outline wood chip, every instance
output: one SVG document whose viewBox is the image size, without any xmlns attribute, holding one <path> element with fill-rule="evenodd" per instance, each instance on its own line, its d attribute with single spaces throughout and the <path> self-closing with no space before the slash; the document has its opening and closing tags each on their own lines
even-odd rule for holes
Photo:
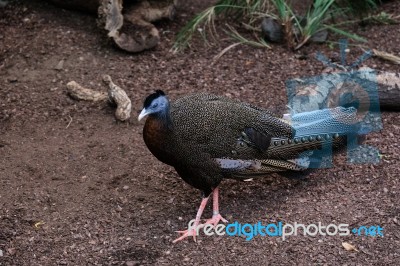
<svg viewBox="0 0 400 266">
<path fill-rule="evenodd" d="M 350 251 L 355 251 L 359 252 L 358 251 L 355 246 L 350 244 L 347 242 L 343 242 L 342 245 L 345 249 L 345 250 Z"/>
</svg>

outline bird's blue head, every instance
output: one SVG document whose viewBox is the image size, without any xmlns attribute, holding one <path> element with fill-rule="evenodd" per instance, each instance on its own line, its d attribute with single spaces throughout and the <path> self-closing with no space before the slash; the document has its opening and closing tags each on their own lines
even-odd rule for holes
<svg viewBox="0 0 400 266">
<path fill-rule="evenodd" d="M 148 115 L 154 115 L 159 116 L 161 117 L 166 116 L 167 112 L 168 112 L 169 104 L 168 100 L 165 94 L 162 90 L 156 90 L 155 93 L 150 94 L 146 99 L 145 99 L 143 108 L 141 112 L 138 117 L 139 121 Z"/>
</svg>

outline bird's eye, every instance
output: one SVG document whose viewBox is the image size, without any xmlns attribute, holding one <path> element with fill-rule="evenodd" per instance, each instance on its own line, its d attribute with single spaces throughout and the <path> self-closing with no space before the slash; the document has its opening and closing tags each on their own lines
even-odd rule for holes
<svg viewBox="0 0 400 266">
<path fill-rule="evenodd" d="M 154 103 L 152 106 L 152 108 L 157 108 L 158 107 L 158 103 Z"/>
</svg>

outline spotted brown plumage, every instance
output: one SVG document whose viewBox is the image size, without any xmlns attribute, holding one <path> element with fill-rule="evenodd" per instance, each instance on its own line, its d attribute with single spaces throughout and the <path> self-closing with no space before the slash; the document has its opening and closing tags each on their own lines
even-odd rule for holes
<svg viewBox="0 0 400 266">
<path fill-rule="evenodd" d="M 218 186 L 223 179 L 228 178 L 243 180 L 255 177 L 265 176 L 272 172 L 301 171 L 306 170 L 313 159 L 313 151 L 323 151 L 324 147 L 335 148 L 343 146 L 346 142 L 346 134 L 358 129 L 354 126 L 355 110 L 339 109 L 325 110 L 294 115 L 291 122 L 277 117 L 270 112 L 261 108 L 224 97 L 206 94 L 196 94 L 180 98 L 173 102 L 169 102 L 164 92 L 158 90 L 146 98 L 143 109 L 139 116 L 139 120 L 148 116 L 144 126 L 143 135 L 145 143 L 154 156 L 163 162 L 174 167 L 177 172 L 187 183 L 203 192 L 204 197 L 195 220 L 194 228 L 199 225 L 202 212 L 211 193 L 213 193 L 214 208 L 213 217 L 205 223 L 217 224 L 221 220 L 225 221 L 219 213 L 218 208 Z M 195 230 L 186 230 L 176 242 L 188 236 L 196 236 Z"/>
</svg>

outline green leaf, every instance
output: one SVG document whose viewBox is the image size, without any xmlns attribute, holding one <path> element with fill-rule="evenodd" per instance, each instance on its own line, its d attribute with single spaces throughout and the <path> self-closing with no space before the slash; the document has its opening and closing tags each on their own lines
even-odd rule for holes
<svg viewBox="0 0 400 266">
<path fill-rule="evenodd" d="M 368 41 L 364 38 L 355 34 L 353 34 L 349 32 L 342 30 L 333 26 L 328 25 L 324 25 L 324 27 L 334 32 L 342 35 L 357 41 L 363 42 L 367 42 Z"/>
</svg>

